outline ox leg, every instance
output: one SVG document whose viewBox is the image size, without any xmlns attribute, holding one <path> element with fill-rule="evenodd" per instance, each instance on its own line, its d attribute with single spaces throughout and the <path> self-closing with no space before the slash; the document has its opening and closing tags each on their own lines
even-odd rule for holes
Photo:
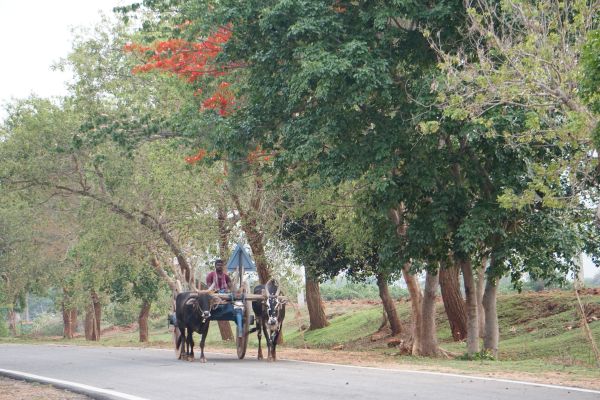
<svg viewBox="0 0 600 400">
<path fill-rule="evenodd" d="M 276 348 L 280 330 L 277 330 L 273 336 L 273 338 L 271 342 L 272 349 L 271 350 L 271 355 L 272 361 L 276 361 Z"/>
<path fill-rule="evenodd" d="M 179 337 L 177 339 L 176 346 L 176 350 L 180 351 L 179 352 L 179 358 L 180 360 L 184 358 L 186 353 L 186 349 L 187 341 L 185 329 L 180 326 L 178 326 L 180 333 Z"/>
<path fill-rule="evenodd" d="M 267 343 L 268 353 L 267 361 L 273 361 L 273 346 L 272 335 L 271 331 L 265 328 L 265 338 Z"/>
<path fill-rule="evenodd" d="M 192 329 L 188 329 L 188 342 L 189 348 L 188 357 L 188 361 L 193 361 L 194 359 L 194 349 L 193 351 L 194 346 L 193 335 L 193 331 Z"/>
<path fill-rule="evenodd" d="M 273 361 L 276 361 L 276 348 L 279 337 L 283 326 L 283 320 L 279 325 L 278 329 L 275 336 L 273 343 L 273 349 L 272 353 L 273 357 Z"/>
<path fill-rule="evenodd" d="M 258 344 L 258 355 L 257 359 L 260 360 L 264 359 L 263 358 L 262 347 L 261 348 L 262 330 L 263 328 L 262 319 L 258 319 L 260 320 L 257 320 L 258 330 L 257 328 Z"/>
<path fill-rule="evenodd" d="M 204 350 L 205 342 L 207 335 L 209 324 L 210 321 L 206 321 L 205 327 L 202 331 L 201 335 L 200 346 L 201 353 L 200 360 L 201 363 L 205 363 L 208 361 L 207 360 L 204 354 Z"/>
</svg>

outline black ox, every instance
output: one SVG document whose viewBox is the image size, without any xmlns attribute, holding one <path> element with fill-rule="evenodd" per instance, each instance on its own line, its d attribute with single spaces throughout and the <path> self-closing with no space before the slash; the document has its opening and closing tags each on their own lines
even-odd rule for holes
<svg viewBox="0 0 600 400">
<path fill-rule="evenodd" d="M 211 313 L 211 309 L 217 304 L 218 300 L 211 295 L 211 292 L 182 292 L 176 296 L 176 323 L 181 333 L 177 341 L 176 346 L 177 352 L 181 348 L 179 359 L 194 360 L 194 349 L 193 332 L 197 332 L 201 335 L 200 346 L 201 353 L 200 360 L 203 364 L 207 361 L 204 354 L 204 347 L 210 321 Z M 185 352 L 182 346 L 185 337 Z"/>
<path fill-rule="evenodd" d="M 276 280 L 271 279 L 264 285 L 259 285 L 255 287 L 254 294 L 267 294 L 267 301 L 253 301 L 252 306 L 256 320 L 258 339 L 258 359 L 263 359 L 261 344 L 262 333 L 264 332 L 268 349 L 268 361 L 276 361 L 276 348 L 277 342 L 285 315 L 285 304 L 287 301 L 279 298 L 280 294 L 280 289 Z"/>
</svg>

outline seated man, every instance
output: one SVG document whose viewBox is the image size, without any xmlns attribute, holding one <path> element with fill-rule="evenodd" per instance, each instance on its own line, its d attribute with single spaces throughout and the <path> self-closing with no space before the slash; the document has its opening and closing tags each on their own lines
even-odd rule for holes
<svg viewBox="0 0 600 400">
<path fill-rule="evenodd" d="M 215 261 L 215 271 L 211 271 L 206 278 L 206 282 L 209 290 L 214 290 L 218 292 L 232 292 L 232 284 L 231 279 L 228 275 L 224 270 L 224 263 L 220 258 Z"/>
</svg>

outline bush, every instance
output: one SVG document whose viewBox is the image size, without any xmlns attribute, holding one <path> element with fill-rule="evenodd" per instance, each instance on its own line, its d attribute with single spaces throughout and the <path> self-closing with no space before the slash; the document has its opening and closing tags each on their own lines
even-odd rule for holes
<svg viewBox="0 0 600 400">
<path fill-rule="evenodd" d="M 34 319 L 31 327 L 30 334 L 36 336 L 62 336 L 64 332 L 63 331 L 63 321 L 61 317 L 53 313 L 41 313 Z"/>
<path fill-rule="evenodd" d="M 140 309 L 139 308 L 139 303 L 132 301 L 124 303 L 111 303 L 104 307 L 103 319 L 110 325 L 121 326 L 127 326 L 137 321 Z"/>
</svg>

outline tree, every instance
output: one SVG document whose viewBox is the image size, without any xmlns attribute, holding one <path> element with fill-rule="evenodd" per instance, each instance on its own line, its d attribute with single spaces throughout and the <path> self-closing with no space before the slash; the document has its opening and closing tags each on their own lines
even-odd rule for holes
<svg viewBox="0 0 600 400">
<path fill-rule="evenodd" d="M 595 161 L 592 133 L 597 125 L 597 116 L 578 93 L 581 77 L 580 60 L 587 34 L 594 29 L 597 4 L 586 2 L 533 2 L 509 1 L 498 3 L 483 1 L 465 2 L 469 17 L 469 46 L 458 52 L 444 52 L 439 43 L 432 39 L 431 44 L 441 58 L 440 68 L 444 75 L 432 87 L 438 94 L 436 101 L 441 107 L 446 118 L 472 125 L 477 133 L 490 140 L 502 138 L 503 146 L 515 149 L 515 155 L 526 164 L 520 173 L 526 186 L 516 182 L 504 187 L 503 192 L 494 194 L 503 207 L 514 210 L 528 208 L 535 213 L 545 208 L 543 215 L 564 225 L 566 221 L 548 209 L 570 207 L 578 211 L 565 213 L 566 217 L 586 214 L 580 202 L 590 191 Z M 498 271 L 506 271 L 502 264 L 506 262 L 506 242 L 512 242 L 526 258 L 528 249 L 512 241 L 517 236 L 515 228 L 539 219 L 540 215 L 521 213 L 504 233 L 492 234 L 486 244 L 492 251 L 484 304 L 486 308 L 486 333 L 483 348 L 497 352 L 497 322 L 495 316 L 495 282 L 498 278 Z M 556 260 L 545 252 L 538 252 L 544 259 L 532 273 L 554 275 Z M 570 251 L 564 245 L 566 241 L 554 240 L 553 245 L 570 254 L 591 237 L 570 241 Z M 546 239 L 553 239 L 552 228 L 545 225 L 548 236 L 541 235 Z M 512 263 L 513 275 L 520 275 L 519 268 Z M 500 240 L 508 233 L 510 238 Z M 511 124 L 508 115 L 514 116 Z M 491 172 L 485 167 L 481 171 Z"/>
<path fill-rule="evenodd" d="M 132 71 L 135 76 L 158 71 L 181 78 L 174 86 L 188 91 L 179 101 L 183 106 L 170 112 L 154 114 L 154 108 L 144 110 L 148 115 L 141 119 L 143 130 L 136 125 L 140 119 L 128 110 L 124 110 L 120 113 L 111 112 L 108 116 L 104 113 L 89 118 L 90 129 L 85 135 L 90 139 L 110 138 L 126 148 L 134 148 L 147 140 L 171 138 L 196 149 L 197 154 L 185 158 L 187 163 L 194 165 L 207 160 L 211 163 L 224 164 L 224 176 L 217 187 L 221 188 L 219 195 L 229 197 L 229 201 L 217 200 L 219 209 L 228 203 L 233 204 L 253 253 L 261 282 L 265 283 L 270 277 L 271 269 L 265 254 L 265 244 L 266 218 L 260 218 L 264 211 L 265 187 L 264 162 L 270 158 L 256 146 L 237 147 L 233 146 L 218 147 L 218 138 L 206 133 L 200 132 L 194 128 L 227 129 L 223 118 L 234 112 L 236 102 L 235 93 L 230 87 L 230 83 L 220 78 L 229 76 L 230 71 L 243 67 L 235 63 L 220 64 L 215 62 L 231 35 L 231 29 L 226 25 L 217 28 L 206 37 L 195 41 L 174 37 L 147 45 L 131 42 L 124 45 L 124 53 L 132 53 L 140 64 L 133 66 Z M 172 34 L 193 36 L 194 32 L 187 28 L 189 22 L 172 27 Z M 242 181 L 246 173 L 253 177 L 248 197 L 242 190 L 249 189 L 244 185 L 237 185 L 234 181 Z M 131 56 L 128 63 L 113 54 L 112 59 L 122 67 L 134 62 Z M 138 38 L 142 40 L 155 37 L 147 32 L 142 32 Z M 199 113 L 197 109 L 217 111 L 216 115 L 209 113 Z M 105 79 L 113 85 L 118 80 L 108 75 Z M 213 94 L 207 97 L 202 92 L 208 88 Z M 232 175 L 229 184 L 223 184 L 228 175 Z M 100 88 L 91 87 L 91 91 L 97 94 Z M 86 87 L 87 83 L 84 79 L 80 85 Z M 71 58 L 76 64 L 78 59 Z M 163 6 L 155 3 L 158 8 Z"/>
<path fill-rule="evenodd" d="M 124 263 L 116 265 L 114 277 L 110 282 L 111 300 L 119 302 L 126 302 L 134 298 L 140 301 L 140 312 L 138 317 L 139 337 L 139 342 L 147 342 L 149 339 L 148 319 L 152 303 L 155 301 L 161 287 L 161 281 L 160 277 L 149 263 L 142 260 L 137 260 L 137 263 Z"/>
<path fill-rule="evenodd" d="M 299 263 L 305 266 L 305 277 L 306 299 L 309 313 L 310 323 L 309 330 L 319 329 L 328 325 L 319 288 L 319 282 L 325 277 L 332 277 L 348 267 L 349 260 L 344 257 L 342 249 L 336 244 L 328 231 L 315 214 L 306 214 L 296 220 L 290 219 L 284 223 L 282 234 L 283 239 L 292 243 L 294 255 Z"/>
</svg>

